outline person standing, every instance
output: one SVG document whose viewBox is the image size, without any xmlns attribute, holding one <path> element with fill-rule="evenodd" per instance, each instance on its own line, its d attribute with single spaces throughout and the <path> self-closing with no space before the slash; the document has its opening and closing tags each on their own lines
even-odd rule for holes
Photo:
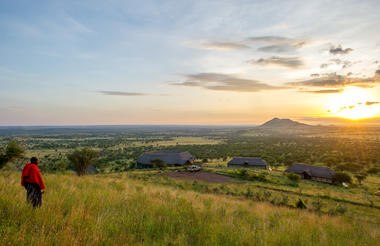
<svg viewBox="0 0 380 246">
<path fill-rule="evenodd" d="M 25 188 L 27 193 L 26 192 L 27 201 L 31 203 L 35 209 L 35 207 L 40 207 L 42 204 L 42 193 L 44 192 L 45 186 L 42 179 L 41 175 L 37 166 L 39 162 L 37 157 L 32 157 L 29 164 L 28 162 L 24 167 L 22 171 L 21 184 Z"/>
</svg>

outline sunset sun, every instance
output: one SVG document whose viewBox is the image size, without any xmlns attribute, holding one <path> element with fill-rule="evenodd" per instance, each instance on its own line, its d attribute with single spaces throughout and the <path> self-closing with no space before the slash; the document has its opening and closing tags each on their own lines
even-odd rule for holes
<svg viewBox="0 0 380 246">
<path fill-rule="evenodd" d="M 375 100 L 374 96 L 367 90 L 359 88 L 353 87 L 346 90 L 342 93 L 334 96 L 329 99 L 327 103 L 328 111 L 332 116 L 350 119 L 353 120 L 358 120 L 368 118 L 373 118 L 379 114 L 379 104 Z"/>
</svg>

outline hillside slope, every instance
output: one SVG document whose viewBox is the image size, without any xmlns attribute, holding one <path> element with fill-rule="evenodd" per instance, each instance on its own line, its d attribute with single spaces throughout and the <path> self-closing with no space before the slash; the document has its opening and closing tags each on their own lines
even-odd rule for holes
<svg viewBox="0 0 380 246">
<path fill-rule="evenodd" d="M 262 128 L 295 128 L 300 127 L 304 128 L 306 127 L 310 127 L 310 125 L 309 125 L 295 121 L 289 119 L 285 119 L 273 118 L 273 119 L 268 121 L 261 125 L 259 126 Z"/>
<path fill-rule="evenodd" d="M 45 175 L 47 192 L 44 196 L 42 208 L 34 210 L 25 203 L 25 192 L 19 183 L 19 173 L 7 172 L 2 171 L 0 175 L 0 245 L 346 245 L 377 245 L 380 234 L 378 225 L 359 221 L 353 222 L 351 218 L 335 216 L 320 215 L 306 211 L 275 206 L 266 203 L 236 198 L 225 195 L 214 195 L 176 189 L 168 186 L 153 185 L 141 180 L 131 180 L 122 175 L 110 177 L 100 175 L 83 177 L 54 174 Z"/>
</svg>

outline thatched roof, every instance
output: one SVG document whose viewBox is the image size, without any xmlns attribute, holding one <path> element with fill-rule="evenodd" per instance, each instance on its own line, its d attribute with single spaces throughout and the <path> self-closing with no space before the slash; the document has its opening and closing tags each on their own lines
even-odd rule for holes
<svg viewBox="0 0 380 246">
<path fill-rule="evenodd" d="M 267 164 L 263 159 L 256 157 L 235 157 L 230 161 L 229 160 L 228 165 L 240 165 L 257 166 L 267 166 Z"/>
<path fill-rule="evenodd" d="M 139 164 L 148 165 L 152 165 L 151 161 L 156 159 L 160 159 L 164 161 L 167 165 L 183 165 L 187 163 L 187 162 L 191 162 L 195 160 L 195 159 L 188 151 L 174 150 L 164 150 L 160 151 L 156 151 L 148 152 L 145 153 L 137 159 L 137 163 Z"/>
<path fill-rule="evenodd" d="M 331 179 L 332 177 L 335 173 L 333 170 L 328 167 L 315 166 L 311 165 L 301 164 L 296 164 L 284 171 L 286 172 L 290 172 L 300 174 L 306 173 L 311 176 L 314 177 L 319 177 L 324 178 Z"/>
</svg>

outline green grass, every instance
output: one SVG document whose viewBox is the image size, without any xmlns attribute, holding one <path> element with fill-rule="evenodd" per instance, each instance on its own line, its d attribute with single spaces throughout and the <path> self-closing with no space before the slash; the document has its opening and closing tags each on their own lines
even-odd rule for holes
<svg viewBox="0 0 380 246">
<path fill-rule="evenodd" d="M 247 170 L 250 176 L 253 172 L 258 176 L 265 173 L 265 180 L 257 179 L 252 179 L 246 180 L 239 178 L 234 183 L 226 184 L 213 184 L 195 181 L 169 178 L 157 175 L 158 170 L 138 170 L 124 174 L 128 177 L 142 180 L 148 183 L 165 185 L 185 190 L 192 190 L 204 193 L 210 193 L 226 195 L 231 195 L 237 197 L 246 197 L 253 200 L 260 201 L 266 201 L 273 204 L 291 207 L 296 207 L 296 203 L 301 199 L 307 204 L 308 209 L 328 214 L 342 214 L 342 207 L 347 217 L 356 218 L 370 222 L 380 224 L 380 197 L 374 194 L 375 190 L 373 188 L 380 179 L 374 176 L 364 182 L 362 186 L 355 186 L 347 189 L 342 187 L 310 181 L 303 180 L 295 187 L 286 176 L 279 172 L 275 171 L 269 172 L 265 170 Z M 219 168 L 205 168 L 204 170 L 231 176 L 232 177 L 238 177 L 239 169 Z M 166 171 L 172 171 L 171 169 Z"/>
<path fill-rule="evenodd" d="M 204 245 L 379 245 L 378 239 L 380 236 L 379 225 L 345 216 L 332 216 L 280 206 L 274 206 L 266 202 L 259 202 L 241 197 L 222 194 L 209 194 L 188 189 L 180 189 L 174 185 L 163 185 L 156 183 L 154 176 L 141 176 L 141 179 L 129 178 L 127 174 L 78 177 L 71 175 L 54 174 L 44 175 L 47 191 L 44 196 L 43 205 L 40 209 L 32 209 L 25 201 L 25 192 L 19 183 L 19 173 L 2 171 L 0 175 L 0 245 Z M 144 175 L 143 171 L 138 171 L 134 174 Z"/>
</svg>

